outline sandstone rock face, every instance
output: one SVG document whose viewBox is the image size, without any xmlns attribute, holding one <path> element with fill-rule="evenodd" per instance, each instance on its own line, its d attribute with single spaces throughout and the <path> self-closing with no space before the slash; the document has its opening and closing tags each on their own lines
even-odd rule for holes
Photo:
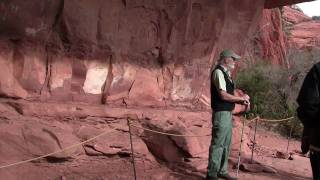
<svg viewBox="0 0 320 180">
<path fill-rule="evenodd" d="M 15 69 L 22 69 L 20 65 L 15 65 L 14 61 L 12 61 L 13 52 L 12 54 L 9 49 L 9 52 L 6 46 L 4 48 L 2 45 L 2 52 L 0 56 L 0 63 L 3 68 L 0 73 L 1 77 L 0 84 L 1 89 L 0 91 L 1 95 L 9 97 L 17 97 L 26 98 L 28 94 L 28 93 L 22 86 L 19 82 L 19 81 L 15 76 L 17 70 Z"/>
<path fill-rule="evenodd" d="M 159 1 L 155 2 L 143 1 L 104 1 L 96 0 L 89 3 L 77 1 L 56 1 L 51 3 L 36 0 L 27 2 L 13 1 L 4 1 L 0 3 L 1 13 L 0 25 L 1 53 L 0 62 L 4 70 L 0 78 L 0 91 L 3 96 L 35 100 L 70 102 L 101 103 L 114 106 L 137 107 L 135 106 L 201 108 L 203 104 L 198 100 L 203 94 L 209 97 L 208 86 L 209 71 L 221 49 L 231 48 L 240 53 L 245 52 L 245 40 L 253 31 L 258 23 L 264 4 L 262 0 L 256 1 L 248 0 L 241 2 L 241 6 L 230 1 Z"/>
<path fill-rule="evenodd" d="M 313 1 L 311 0 L 266 0 L 265 3 L 265 8 L 274 8 L 278 7 L 283 6 L 294 4 L 303 3 L 301 2 Z"/>
<path fill-rule="evenodd" d="M 287 65 L 284 37 L 281 27 L 280 10 L 264 10 L 262 15 L 263 7 L 275 7 L 280 5 L 296 3 L 296 1 L 254 1 L 248 0 L 241 2 L 241 6 L 230 1 L 199 1 L 194 2 L 190 0 L 176 1 L 161 1 L 154 3 L 146 1 L 104 1 L 96 0 L 89 3 L 76 1 L 57 1 L 50 3 L 35 0 L 26 2 L 14 1 L 1 1 L 0 39 L 1 49 L 0 63 L 5 70 L 1 72 L 0 81 L 0 93 L 4 96 L 27 99 L 49 101 L 100 103 L 117 106 L 144 106 L 163 107 L 172 106 L 176 107 L 201 108 L 203 104 L 198 99 L 203 95 L 209 97 L 208 84 L 209 71 L 221 49 L 230 48 L 241 54 L 246 50 L 248 42 L 253 40 L 260 49 L 258 55 L 264 59 L 271 59 L 273 64 Z M 318 44 L 313 41 L 309 42 L 310 33 L 300 33 L 298 25 L 297 31 L 292 32 L 295 47 L 308 40 L 308 44 Z M 288 20 L 294 22 L 300 22 L 306 19 L 303 15 L 295 16 L 285 10 Z M 310 29 L 317 28 L 317 25 L 304 26 Z M 259 38 L 258 41 L 247 37 Z"/>
<path fill-rule="evenodd" d="M 284 27 L 287 32 L 287 44 L 288 48 L 298 50 L 309 50 L 315 48 L 320 48 L 320 37 L 318 31 L 319 33 L 320 25 L 320 21 L 315 21 L 301 12 L 295 9 L 288 7 L 287 6 L 284 10 L 284 14 L 283 14 L 285 22 L 285 27 Z"/>
<path fill-rule="evenodd" d="M 320 48 L 320 35 L 319 37 L 320 22 L 318 21 L 306 21 L 308 22 L 303 22 L 293 25 L 292 29 L 288 38 L 288 43 L 290 48 L 306 50 L 314 48 Z"/>
<path fill-rule="evenodd" d="M 259 23 L 257 30 L 249 40 L 250 41 L 248 49 L 246 53 L 247 58 L 254 62 L 251 63 L 256 63 L 262 60 L 269 62 L 272 64 L 277 65 L 287 66 L 289 65 L 286 58 L 286 38 L 282 28 L 282 24 L 281 15 L 280 9 L 277 8 L 273 9 L 264 9 L 262 13 L 262 17 Z"/>
<path fill-rule="evenodd" d="M 283 6 L 283 18 L 287 24 L 288 23 L 295 24 L 307 21 L 309 21 L 312 19 L 303 13 L 289 6 L 285 6 L 284 8 Z"/>
<path fill-rule="evenodd" d="M 319 21 L 314 21 L 302 12 L 298 10 L 293 6 L 283 6 L 285 7 L 270 9 L 264 9 L 262 15 L 261 21 L 260 21 L 255 33 L 248 39 L 249 41 L 244 57 L 249 63 L 254 64 L 262 60 L 265 61 L 270 62 L 274 65 L 280 65 L 289 68 L 294 64 L 291 56 L 296 52 L 297 53 L 303 51 L 308 52 L 319 49 L 319 37 L 318 33 L 319 27 Z M 243 67 L 245 67 L 246 63 Z"/>
<path fill-rule="evenodd" d="M 280 14 L 278 10 L 267 10 L 262 14 L 263 8 L 279 6 L 279 2 L 268 0 L 244 0 L 237 4 L 231 0 L 167 0 L 159 1 L 137 0 L 97 0 L 89 1 L 67 0 L 52 1 L 34 0 L 27 1 L 11 0 L 2 0 L 0 6 L 0 96 L 17 101 L 0 104 L 0 136 L 0 164 L 7 164 L 60 150 L 88 139 L 108 130 L 112 133 L 67 151 L 50 156 L 47 160 L 72 161 L 73 157 L 82 155 L 116 157 L 129 157 L 131 153 L 126 118 L 128 114 L 136 115 L 133 141 L 136 159 L 158 165 L 157 160 L 179 163 L 190 162 L 192 169 L 203 170 L 206 166 L 211 135 L 211 116 L 209 100 L 209 72 L 222 49 L 232 49 L 240 54 L 244 53 L 249 42 L 248 37 L 255 33 L 257 27 L 268 31 L 260 33 L 263 56 L 273 58 L 273 63 L 286 64 L 283 40 L 283 35 L 280 31 Z M 36 179 L 45 175 L 28 173 L 29 169 L 36 169 L 35 164 L 31 163 L 3 173 L 0 176 L 9 179 Z M 233 142 L 232 153 L 236 154 L 240 143 L 241 121 L 238 117 L 234 117 Z M 146 128 L 168 133 L 191 135 L 203 135 L 200 137 L 175 137 L 149 132 Z M 239 115 L 245 108 L 238 104 L 234 112 Z M 281 1 L 281 4 L 289 4 L 297 1 Z M 249 153 L 249 147 L 244 146 L 243 151 Z M 244 137 L 244 144 L 248 144 L 248 139 Z M 276 21 L 270 25 L 265 25 L 270 21 Z"/>
<path fill-rule="evenodd" d="M 30 118 L 21 119 L 18 121 L 14 120 L 6 122 L 4 121 L 1 122 L 1 126 L 0 133 L 3 138 L 0 142 L 1 149 L 0 152 L 1 160 L 1 164 L 7 164 L 20 161 L 24 159 L 29 159 L 33 158 L 54 152 L 58 151 L 71 145 L 79 143 L 79 140 L 73 134 L 71 128 L 60 123 L 56 122 L 51 123 L 50 125 L 41 123 L 34 119 Z M 83 154 L 83 150 L 78 147 L 46 157 L 49 159 L 64 160 L 71 159 L 78 155 Z M 28 124 L 25 124 L 24 120 L 28 120 Z"/>
<path fill-rule="evenodd" d="M 285 6 L 280 9 L 279 8 L 271 9 L 264 9 L 263 11 L 261 20 L 258 26 L 257 30 L 249 40 L 249 45 L 245 57 L 255 63 L 262 59 L 263 60 L 270 62 L 275 65 L 281 65 L 290 68 L 290 60 L 287 56 L 292 51 L 288 51 L 288 49 L 293 50 L 309 50 L 315 48 L 319 48 L 319 37 L 318 33 L 319 27 L 319 21 L 312 21 L 310 17 L 307 16 L 301 12 L 289 6 Z"/>
</svg>

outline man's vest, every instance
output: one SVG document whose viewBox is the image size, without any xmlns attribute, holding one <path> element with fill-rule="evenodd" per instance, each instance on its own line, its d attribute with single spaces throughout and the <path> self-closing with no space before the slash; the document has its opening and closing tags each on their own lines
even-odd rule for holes
<svg viewBox="0 0 320 180">
<path fill-rule="evenodd" d="M 223 68 L 219 65 L 212 71 L 211 76 L 211 106 L 213 110 L 213 111 L 217 112 L 218 111 L 231 111 L 234 109 L 235 105 L 235 103 L 224 101 L 226 100 L 222 100 L 219 94 L 217 87 L 215 87 L 213 80 L 214 71 L 215 71 L 218 69 L 222 71 L 226 82 L 226 87 L 227 93 L 234 95 L 234 84 L 230 79 L 228 75 Z"/>
</svg>

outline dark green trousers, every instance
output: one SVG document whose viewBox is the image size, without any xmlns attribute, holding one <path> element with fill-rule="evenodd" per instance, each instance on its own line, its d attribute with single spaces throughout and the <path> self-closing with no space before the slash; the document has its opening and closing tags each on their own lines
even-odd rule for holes
<svg viewBox="0 0 320 180">
<path fill-rule="evenodd" d="M 231 140 L 232 134 L 232 113 L 229 111 L 218 111 L 220 112 L 215 112 L 212 116 L 212 135 L 211 144 L 209 149 L 208 168 L 207 176 L 212 177 L 217 177 L 218 174 L 227 174 L 228 172 L 228 160 L 230 149 Z"/>
</svg>

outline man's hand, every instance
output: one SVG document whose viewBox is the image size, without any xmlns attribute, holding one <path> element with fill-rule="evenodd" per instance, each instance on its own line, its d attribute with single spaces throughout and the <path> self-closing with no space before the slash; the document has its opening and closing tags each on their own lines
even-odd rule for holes
<svg viewBox="0 0 320 180">
<path fill-rule="evenodd" d="M 241 103 L 245 105 L 250 104 L 250 100 L 249 102 L 250 97 L 246 94 L 245 93 L 242 97 L 241 95 Z"/>
<path fill-rule="evenodd" d="M 251 103 L 249 101 L 250 97 L 246 94 L 245 94 L 242 96 L 234 95 L 230 94 L 223 90 L 221 90 L 220 89 L 219 94 L 222 100 L 224 100 L 230 102 L 238 103 L 243 104 L 247 104 Z"/>
<path fill-rule="evenodd" d="M 247 107 L 245 108 L 247 113 L 248 112 L 249 112 L 251 108 L 250 105 L 250 101 L 247 101 L 243 104 Z"/>
<path fill-rule="evenodd" d="M 250 97 L 246 94 L 245 93 L 242 97 L 244 98 L 244 102 L 243 103 L 246 107 L 246 112 L 250 111 Z"/>
<path fill-rule="evenodd" d="M 250 99 L 249 95 L 245 94 L 242 96 L 242 97 L 249 101 Z"/>
</svg>

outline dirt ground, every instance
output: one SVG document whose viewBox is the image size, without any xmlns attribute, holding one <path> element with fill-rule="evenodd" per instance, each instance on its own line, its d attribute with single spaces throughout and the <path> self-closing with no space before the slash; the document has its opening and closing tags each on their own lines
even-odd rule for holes
<svg viewBox="0 0 320 180">
<path fill-rule="evenodd" d="M 99 156 L 81 156 L 71 162 L 62 162 L 48 163 L 45 161 L 41 161 L 34 163 L 30 163 L 6 169 L 0 170 L 0 173 L 10 173 L 11 170 L 18 168 L 18 172 L 22 174 L 28 173 L 30 175 L 27 179 L 40 179 L 61 180 L 121 180 L 134 179 L 134 175 L 130 157 L 123 157 L 115 156 L 111 157 Z M 263 131 L 258 131 L 257 142 L 267 142 L 264 140 L 269 140 L 265 147 L 265 153 L 254 153 L 254 159 L 264 165 L 267 165 L 274 168 L 277 172 L 276 174 L 264 173 L 253 173 L 240 171 L 239 175 L 239 179 L 244 180 L 251 180 L 255 179 L 260 180 L 287 179 L 296 180 L 311 179 L 311 166 L 310 168 L 309 158 L 298 155 L 293 156 L 294 160 L 274 158 L 272 154 L 276 150 L 283 150 L 282 144 L 288 143 L 285 138 L 280 137 L 276 134 Z M 181 180 L 183 179 L 198 180 L 204 179 L 202 174 L 193 173 L 187 174 L 178 170 L 169 169 L 164 162 L 154 166 L 147 161 L 137 159 L 136 161 L 137 179 L 152 180 Z M 289 151 L 297 149 L 299 146 L 299 141 L 292 141 Z M 234 175 L 236 175 L 236 169 L 230 168 L 230 172 Z"/>
<path fill-rule="evenodd" d="M 263 129 L 258 129 L 256 139 L 258 150 L 254 152 L 253 158 L 260 163 L 274 168 L 277 172 L 276 174 L 264 173 L 256 173 L 240 172 L 239 179 L 247 180 L 256 179 L 260 180 L 283 179 L 312 179 L 312 175 L 310 163 L 309 158 L 296 153 L 292 154 L 293 160 L 286 159 L 276 158 L 276 151 L 286 152 L 287 147 L 288 139 L 277 134 L 272 132 L 269 132 Z M 289 145 L 288 152 L 296 152 L 300 150 L 300 142 L 296 140 L 291 140 Z"/>
<path fill-rule="evenodd" d="M 90 155 L 82 153 L 71 160 L 61 161 L 54 159 L 43 159 L 7 168 L 0 169 L 0 180 L 17 180 L 22 179 L 31 180 L 35 179 L 58 180 L 121 180 L 134 179 L 134 173 L 130 155 L 125 148 L 124 151 L 119 153 L 104 155 Z M 276 173 L 256 172 L 248 172 L 240 171 L 239 175 L 239 179 L 244 180 L 250 180 L 255 179 L 259 180 L 284 179 L 311 179 L 311 170 L 309 158 L 298 154 L 300 147 L 300 142 L 296 140 L 291 140 L 288 152 L 293 152 L 293 160 L 277 158 L 276 155 L 277 151 L 286 152 L 288 139 L 272 132 L 259 128 L 257 132 L 256 143 L 253 159 L 262 165 L 273 168 Z M 153 160 L 140 156 L 135 158 L 137 179 L 146 180 L 181 180 L 179 179 L 197 180 L 204 179 L 206 168 L 206 158 L 193 158 L 194 164 L 199 164 L 199 166 L 189 166 L 170 163 L 157 159 Z M 46 122 L 46 123 L 56 126 L 55 121 L 60 121 L 75 126 L 80 123 L 99 125 L 98 121 L 86 121 L 82 118 L 82 122 L 75 121 L 68 119 L 57 116 L 55 120 L 54 116 L 46 117 L 42 115 L 25 115 L 9 113 L 10 109 L 4 106 L 1 112 L 0 121 L 2 127 L 11 125 L 15 123 L 30 123 L 33 121 L 38 122 L 33 125 Z M 3 156 L 0 160 L 0 166 L 13 162 L 26 159 L 24 156 L 18 157 L 11 157 L 8 147 L 20 147 L 9 140 L 7 144 L 0 142 L 0 154 Z M 237 170 L 232 167 L 237 160 L 237 156 L 233 156 L 229 166 L 231 174 L 235 175 Z M 251 154 L 247 152 L 241 159 L 246 160 L 250 159 Z M 21 107 L 15 106 L 20 111 L 27 114 L 27 108 L 20 110 Z M 207 157 L 207 152 L 205 152 L 203 157 Z M 5 129 L 2 129 L 0 133 L 4 133 Z M 248 139 L 253 139 L 252 134 Z M 244 133 L 248 135 L 249 131 Z M 66 109 L 64 106 L 60 108 Z M 251 144 L 243 144 L 246 146 Z M 68 136 L 62 136 L 67 138 Z"/>
</svg>

